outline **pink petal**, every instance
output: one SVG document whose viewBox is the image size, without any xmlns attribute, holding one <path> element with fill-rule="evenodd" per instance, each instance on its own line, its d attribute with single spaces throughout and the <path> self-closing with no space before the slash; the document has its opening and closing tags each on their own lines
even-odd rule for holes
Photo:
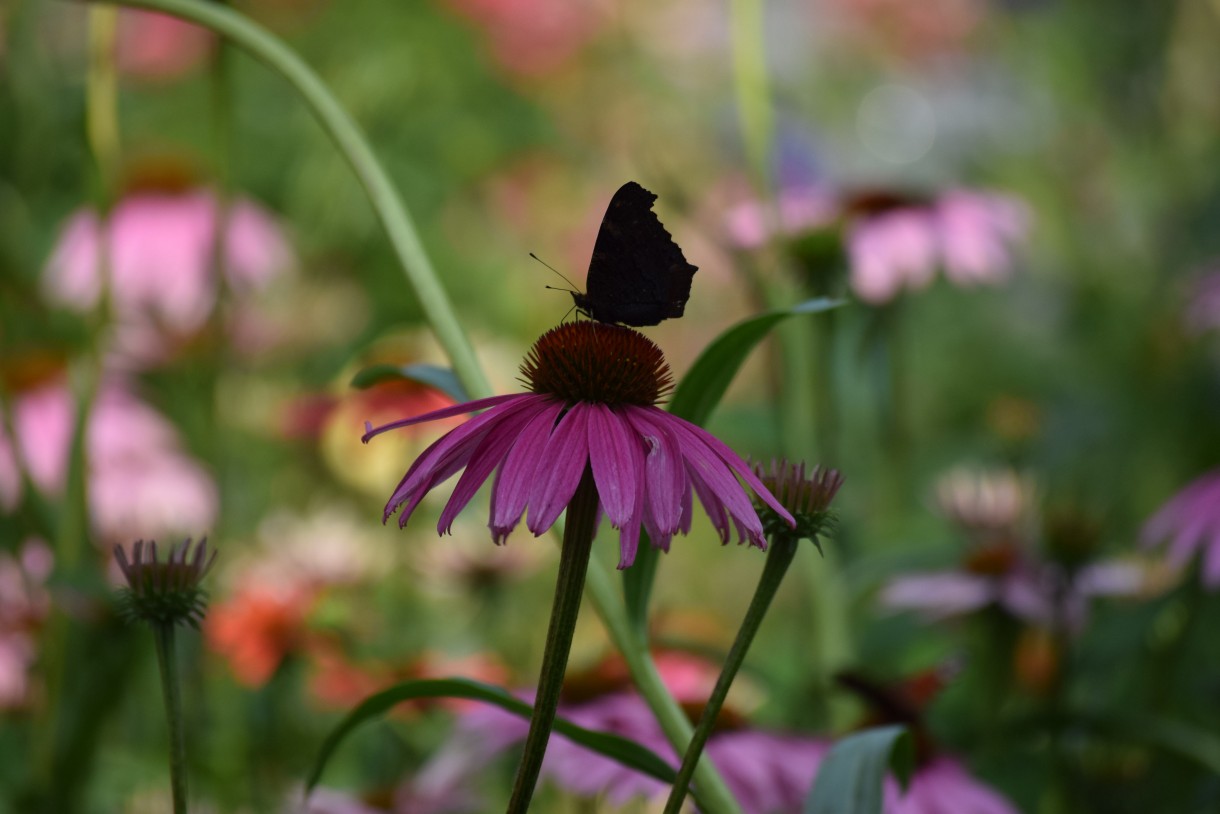
<svg viewBox="0 0 1220 814">
<path fill-rule="evenodd" d="M 451 533 L 452 522 L 474 496 L 484 481 L 504 459 L 514 444 L 521 430 L 536 416 L 547 409 L 546 402 L 538 400 L 524 400 L 500 409 L 500 417 L 494 431 L 488 433 L 470 457 L 466 467 L 440 517 L 437 528 L 439 534 Z"/>
<path fill-rule="evenodd" d="M 494 539 L 500 544 L 517 524 L 525 510 L 530 493 L 535 484 L 535 476 L 543 461 L 543 451 L 559 416 L 565 406 L 561 401 L 546 401 L 543 411 L 537 415 L 519 432 L 512 448 L 507 455 L 493 485 L 491 500 L 491 527 Z"/>
<path fill-rule="evenodd" d="M 496 406 L 509 401 L 521 399 L 535 399 L 544 398 L 531 393 L 494 396 L 483 399 L 467 402 L 387 424 L 374 429 L 366 423 L 366 432 L 361 440 L 366 443 L 373 437 L 387 431 L 425 422 L 454 416 L 472 412 Z"/>
<path fill-rule="evenodd" d="M 577 403 L 571 407 L 547 440 L 541 459 L 549 469 L 545 471 L 540 467 L 529 502 L 530 508 L 527 525 L 536 536 L 546 532 L 564 510 L 575 492 L 589 459 L 588 430 L 589 404 Z"/>
<path fill-rule="evenodd" d="M 646 512 L 644 518 L 656 543 L 660 544 L 657 533 L 667 539 L 681 528 L 683 513 L 682 495 L 689 491 L 679 443 L 663 424 L 653 420 L 646 410 L 630 409 L 626 414 L 627 419 L 645 440 L 649 447 L 645 461 L 645 490 Z"/>
<path fill-rule="evenodd" d="M 761 482 L 750 467 L 734 452 L 716 437 L 702 428 L 676 418 L 683 426 L 701 439 L 728 467 L 745 481 L 758 497 L 791 525 L 795 526 L 795 520 Z M 751 513 L 756 515 L 751 507 Z"/>
<path fill-rule="evenodd" d="M 642 482 L 636 480 L 637 472 L 642 468 L 643 456 L 639 441 L 633 430 L 622 417 L 605 405 L 591 403 L 588 407 L 588 441 L 589 459 L 602 507 L 614 527 L 623 529 L 635 513 Z"/>
</svg>

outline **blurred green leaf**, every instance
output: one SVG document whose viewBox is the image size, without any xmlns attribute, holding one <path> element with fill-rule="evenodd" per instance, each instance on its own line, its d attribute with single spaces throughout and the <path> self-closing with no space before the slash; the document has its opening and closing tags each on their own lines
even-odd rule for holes
<svg viewBox="0 0 1220 814">
<path fill-rule="evenodd" d="M 912 738 L 904 726 L 885 726 L 866 730 L 849 736 L 837 742 L 822 763 L 813 787 L 804 807 L 805 814 L 881 814 L 883 803 L 883 780 L 891 767 L 904 785 L 910 777 L 914 763 L 914 748 Z"/>
<path fill-rule="evenodd" d="M 676 388 L 668 406 L 670 412 L 696 424 L 704 424 L 720 401 L 739 368 L 752 350 L 776 325 L 795 315 L 820 313 L 845 305 L 845 300 L 822 298 L 816 298 L 786 309 L 772 310 L 747 319 L 735 325 L 713 340 L 692 365 Z"/>
<path fill-rule="evenodd" d="M 355 708 L 325 740 L 306 782 L 306 793 L 310 792 L 319 780 L 328 761 L 347 735 L 363 723 L 381 716 L 399 703 L 415 699 L 444 697 L 473 699 L 493 704 L 526 720 L 532 715 L 532 707 L 499 687 L 463 678 L 416 680 L 402 683 L 369 697 Z M 672 783 L 676 775 L 675 770 L 656 754 L 631 740 L 608 733 L 588 730 L 557 716 L 553 730 L 587 748 L 666 783 Z"/>
<path fill-rule="evenodd" d="M 1112 711 L 1082 712 L 1073 713 L 1073 718 L 1104 736 L 1147 746 L 1179 756 L 1206 768 L 1220 776 L 1220 738 L 1210 732 L 1180 721 L 1152 715 L 1122 715 Z"/>
<path fill-rule="evenodd" d="M 441 391 L 459 403 L 472 400 L 452 369 L 429 364 L 419 364 L 401 365 L 379 364 L 362 369 L 352 377 L 351 386 L 360 389 L 366 389 L 387 381 L 408 380 L 427 385 Z"/>
</svg>

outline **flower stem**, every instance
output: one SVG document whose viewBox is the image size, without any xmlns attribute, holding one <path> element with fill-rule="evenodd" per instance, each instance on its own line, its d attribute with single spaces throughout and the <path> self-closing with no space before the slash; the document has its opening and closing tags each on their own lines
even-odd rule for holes
<svg viewBox="0 0 1220 814">
<path fill-rule="evenodd" d="M 175 646 L 174 623 L 161 623 L 152 625 L 158 662 L 160 669 L 170 740 L 170 765 L 173 807 L 174 814 L 187 814 L 187 774 L 185 752 L 185 743 Z"/>
<path fill-rule="evenodd" d="M 596 527 L 596 518 L 599 499 L 591 470 L 588 465 L 568 507 L 557 580 L 542 666 L 529 730 L 508 807 L 508 814 L 524 814 L 528 810 L 552 729 L 578 615 Z"/>
<path fill-rule="evenodd" d="M 311 68 L 279 39 L 243 15 L 220 4 L 201 0 L 117 0 L 120 5 L 154 10 L 193 22 L 220 34 L 281 75 L 296 90 L 355 172 L 387 234 L 424 315 L 470 396 L 476 398 L 490 395 L 491 389 L 419 237 L 412 219 L 385 171 L 377 160 L 365 136 Z"/>
<path fill-rule="evenodd" d="M 617 601 L 610 577 L 602 570 L 594 568 L 589 571 L 587 586 L 591 600 L 612 641 L 624 658 L 636 687 L 661 727 L 666 738 L 677 753 L 684 752 L 693 734 L 693 728 L 685 713 L 665 686 L 640 632 L 635 630 L 621 603 Z M 694 778 L 700 790 L 700 800 L 708 814 L 738 814 L 741 810 L 711 761 L 701 761 L 696 766 Z"/>
<path fill-rule="evenodd" d="M 666 814 L 679 814 L 701 754 L 713 729 L 730 687 L 781 583 L 797 551 L 800 539 L 779 534 L 771 543 L 764 568 L 750 605 L 710 697 L 704 708 L 691 740 L 664 810 Z"/>
</svg>

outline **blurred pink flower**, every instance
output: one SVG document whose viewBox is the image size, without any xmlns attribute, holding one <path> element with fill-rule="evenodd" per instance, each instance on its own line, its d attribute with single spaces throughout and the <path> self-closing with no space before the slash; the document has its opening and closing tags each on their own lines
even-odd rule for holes
<svg viewBox="0 0 1220 814">
<path fill-rule="evenodd" d="M 214 36 L 205 29 L 170 16 L 158 13 L 124 9 L 120 12 L 117 36 L 117 61 L 119 69 L 127 75 L 150 80 L 168 80 L 179 76 L 198 64 L 210 51 L 214 44 Z"/>
<path fill-rule="evenodd" d="M 885 791 L 885 814 L 945 814 L 949 812 L 965 814 L 1019 814 L 1018 809 L 1004 797 L 969 774 L 962 765 L 948 757 L 938 756 L 919 766 L 912 775 L 908 788 L 903 793 L 896 782 L 891 779 L 887 780 Z"/>
<path fill-rule="evenodd" d="M 1190 299 L 1185 310 L 1185 321 L 1188 329 L 1197 334 L 1202 334 L 1212 330 L 1220 330 L 1220 271 L 1212 271 L 1193 281 L 1190 290 Z"/>
<path fill-rule="evenodd" d="M 1022 203 L 1008 196 L 954 189 L 931 203 L 899 206 L 854 217 L 846 229 L 852 288 L 861 299 L 873 304 L 882 304 L 896 297 L 902 289 L 924 289 L 932 280 L 939 266 L 950 281 L 961 286 L 1001 282 L 1012 273 L 1010 245 L 1024 237 L 1028 228 L 1028 213 Z"/>
<path fill-rule="evenodd" d="M 1164 504 L 1146 523 L 1140 535 L 1147 546 L 1168 540 L 1168 559 L 1172 567 L 1182 568 L 1197 554 L 1202 562 L 1202 581 L 1210 588 L 1220 587 L 1220 470 L 1214 470 L 1193 481 Z"/>
<path fill-rule="evenodd" d="M 823 739 L 743 728 L 740 719 L 727 710 L 723 717 L 729 727 L 712 734 L 705 751 L 723 775 L 728 786 L 747 814 L 772 814 L 776 812 L 799 812 L 829 744 Z M 670 787 L 557 735 L 550 740 L 541 775 L 573 795 L 602 798 L 617 807 L 635 798 L 664 799 Z M 644 701 L 629 688 L 597 693 L 598 674 L 568 680 L 558 714 L 582 727 L 620 735 L 651 749 L 675 767 L 680 763 Z M 489 760 L 525 737 L 529 722 L 495 707 L 481 707 L 464 716 L 452 738 L 420 772 L 416 782 L 443 775 L 451 786 L 481 770 Z M 703 692 L 715 679 L 715 667 L 691 657 L 662 657 L 656 661 L 664 681 L 680 702 L 694 706 L 706 699 Z M 600 678 L 613 688 L 626 678 L 613 658 L 594 672 L 610 671 Z M 587 696 L 581 690 L 587 684 L 595 693 Z M 687 694 L 698 689 L 698 697 Z"/>
<path fill-rule="evenodd" d="M 1090 600 L 1097 597 L 1129 597 L 1145 595 L 1151 588 L 1153 579 L 1147 568 L 1135 563 L 1111 561 L 1088 564 L 1070 576 L 1057 564 L 1034 560 L 1010 547 L 1002 552 L 1002 545 L 978 549 L 959 569 L 909 574 L 893 578 L 882 589 L 878 601 L 888 609 L 914 611 L 934 620 L 966 615 L 996 604 L 1014 617 L 1033 624 L 1050 627 L 1061 625 L 1072 632 L 1081 629 L 1087 621 Z"/>
<path fill-rule="evenodd" d="M 216 303 L 217 285 L 212 273 L 217 211 L 215 197 L 210 191 L 197 189 L 181 193 L 141 192 L 127 196 L 113 209 L 106 227 L 110 302 L 118 325 L 117 350 L 138 360 L 158 361 L 166 354 L 165 338 L 186 338 L 201 329 Z M 224 271 L 227 284 L 240 294 L 256 290 L 293 263 L 293 256 L 282 232 L 270 214 L 249 200 L 238 198 L 231 203 L 225 240 Z M 97 213 L 86 208 L 73 215 L 63 228 L 45 270 L 44 287 L 50 301 L 81 312 L 96 307 L 103 291 L 103 278 L 99 271 L 102 231 Z"/>
<path fill-rule="evenodd" d="M 596 35 L 602 21 L 601 4 L 588 0 L 447 0 L 448 4 L 459 14 L 480 27 L 488 40 L 491 53 L 501 65 L 513 73 L 525 76 L 535 76 L 547 73 L 563 65 Z"/>
<path fill-rule="evenodd" d="M 163 536 L 176 532 L 198 533 L 211 525 L 217 513 L 218 497 L 214 483 L 200 465 L 181 450 L 176 430 L 164 417 L 138 399 L 120 381 L 112 380 L 100 388 L 86 425 L 88 496 L 93 527 L 107 540 Z M 0 427 L 0 508 L 13 509 L 21 499 L 21 483 L 17 464 L 19 460 L 34 486 L 48 495 L 58 495 L 64 489 L 75 414 L 74 401 L 66 383 L 59 379 L 22 393 L 7 408 L 17 436 L 15 447 Z"/>
<path fill-rule="evenodd" d="M 779 195 L 774 215 L 777 219 L 780 232 L 786 235 L 797 235 L 817 229 L 833 226 L 839 217 L 839 208 L 837 200 L 827 192 L 811 187 L 799 187 L 782 190 Z M 735 204 L 726 215 L 725 224 L 730 242 L 738 249 L 752 250 L 762 247 L 771 238 L 770 215 L 761 203 L 750 200 Z"/>
<path fill-rule="evenodd" d="M 37 656 L 35 635 L 49 609 L 49 598 L 44 586 L 53 566 L 53 556 L 48 546 L 40 540 L 27 540 L 15 557 L 6 551 L 0 551 L 0 710 L 20 707 L 29 702 L 32 690 L 29 672 Z"/>
</svg>

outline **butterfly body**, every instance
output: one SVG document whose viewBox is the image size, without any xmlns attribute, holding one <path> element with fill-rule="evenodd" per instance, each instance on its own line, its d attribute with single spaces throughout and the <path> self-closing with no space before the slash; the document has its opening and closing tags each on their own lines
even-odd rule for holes
<svg viewBox="0 0 1220 814">
<path fill-rule="evenodd" d="M 595 320 L 638 327 L 658 324 L 665 319 L 681 317 L 690 294 L 691 282 L 697 267 L 687 262 L 681 251 L 651 208 L 657 196 L 634 182 L 627 182 L 613 196 L 601 223 L 589 268 L 585 293 L 572 292 L 577 310 Z"/>
</svg>

